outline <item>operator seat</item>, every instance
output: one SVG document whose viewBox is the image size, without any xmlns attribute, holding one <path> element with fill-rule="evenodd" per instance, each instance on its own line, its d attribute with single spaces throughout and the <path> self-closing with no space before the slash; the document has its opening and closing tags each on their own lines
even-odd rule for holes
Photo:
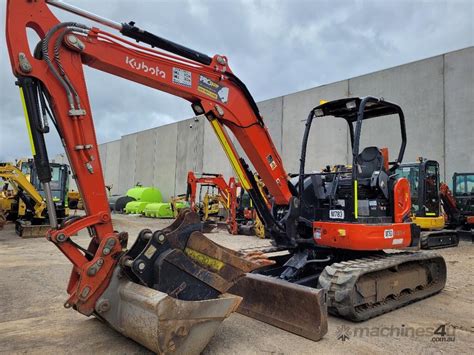
<svg viewBox="0 0 474 355">
<path fill-rule="evenodd" d="M 373 146 L 367 147 L 356 157 L 357 180 L 360 185 L 375 188 L 379 188 L 383 193 L 386 198 L 388 198 L 388 175 L 385 168 L 383 155 L 379 148 Z"/>
<path fill-rule="evenodd" d="M 356 157 L 357 173 L 358 179 L 363 180 L 370 179 L 375 171 L 379 171 L 383 169 L 384 163 L 382 154 L 380 150 L 374 146 L 367 147 Z"/>
</svg>

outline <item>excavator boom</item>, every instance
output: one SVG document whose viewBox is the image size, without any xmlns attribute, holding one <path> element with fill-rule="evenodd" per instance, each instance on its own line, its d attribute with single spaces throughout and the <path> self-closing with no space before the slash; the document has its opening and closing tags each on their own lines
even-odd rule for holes
<svg viewBox="0 0 474 355">
<path fill-rule="evenodd" d="M 246 87 L 232 72 L 225 56 L 216 55 L 212 58 L 161 38 L 130 24 L 119 24 L 57 1 L 9 0 L 7 4 L 6 35 L 12 70 L 16 77 L 25 111 L 35 165 L 44 188 L 51 227 L 48 237 L 74 265 L 67 290 L 70 296 L 64 305 L 87 315 L 96 314 L 117 330 L 157 352 L 166 352 L 173 348 L 180 352 L 200 352 L 207 343 L 220 322 L 237 308 L 240 297 L 222 295 L 248 272 L 265 265 L 265 261 L 245 261 L 239 254 L 213 244 L 201 232 L 196 213 L 183 210 L 171 226 L 160 231 L 143 230 L 132 247 L 126 250 L 127 234 L 114 232 L 107 197 L 83 69 L 85 65 L 182 98 L 190 102 L 195 114 L 204 115 L 210 122 L 241 183 L 251 196 L 258 211 L 280 245 L 295 245 L 287 238 L 283 227 L 272 215 L 246 163 L 240 159 L 225 127 L 231 131 L 238 140 L 272 196 L 274 207 L 286 209 L 293 197 L 282 162 L 255 103 Z M 58 224 L 52 207 L 49 161 L 45 143 L 46 121 L 48 116 L 56 127 L 62 141 L 87 214 Z M 76 22 L 59 22 L 47 5 L 53 5 L 112 27 L 132 39 L 153 46 L 145 47 L 108 32 Z M 314 340 L 326 334 L 327 324 L 324 291 L 295 286 L 300 295 L 310 291 L 324 301 L 310 311 L 320 319 L 321 325 L 307 324 Z M 126 312 L 140 309 L 151 316 L 145 321 L 154 325 L 149 334 L 155 334 L 152 340 L 141 332 L 141 318 Z M 86 228 L 91 235 L 90 245 L 85 248 L 72 241 L 72 236 Z M 31 54 L 26 31 L 29 27 L 42 39 Z M 286 306 L 285 297 L 280 297 L 280 304 L 271 305 L 282 310 Z M 292 305 L 290 312 L 306 312 L 303 308 L 298 310 Z M 190 303 L 169 302 L 169 298 Z M 188 315 L 193 318 L 185 320 L 177 318 Z"/>
</svg>

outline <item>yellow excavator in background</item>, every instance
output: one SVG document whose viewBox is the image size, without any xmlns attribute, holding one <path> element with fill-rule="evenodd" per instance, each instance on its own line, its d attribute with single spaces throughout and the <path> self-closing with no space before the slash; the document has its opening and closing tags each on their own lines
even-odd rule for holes
<svg viewBox="0 0 474 355">
<path fill-rule="evenodd" d="M 450 217 L 450 209 L 443 203 L 443 199 L 439 173 L 439 163 L 434 160 L 430 160 L 419 157 L 417 162 L 409 163 L 402 163 L 396 172 L 400 177 L 407 178 L 410 184 L 411 206 L 411 220 L 421 228 L 420 244 L 422 249 L 432 249 L 452 247 L 459 245 L 459 236 L 457 232 L 454 228 L 448 228 L 445 213 Z"/>
<path fill-rule="evenodd" d="M 17 160 L 16 165 L 9 163 L 0 163 L 0 176 L 4 181 L 0 197 L 0 208 L 4 221 L 14 221 L 16 233 L 23 238 L 41 237 L 45 236 L 48 229 L 50 228 L 42 188 L 37 178 L 34 165 L 32 160 Z M 51 163 L 52 176 L 54 181 L 52 190 L 54 195 L 54 199 L 56 212 L 61 220 L 68 216 L 69 212 L 66 193 L 67 193 L 69 176 L 69 167 L 64 164 Z"/>
<path fill-rule="evenodd" d="M 0 166 L 0 176 L 5 182 L 2 192 L 0 207 L 3 210 L 7 220 L 16 220 L 16 231 L 23 237 L 33 237 L 41 234 L 44 236 L 49 226 L 38 221 L 45 221 L 45 213 L 46 205 L 42 197 L 23 173 L 14 165 L 7 163 L 2 163 Z M 27 227 L 27 222 L 35 220 L 35 230 Z"/>
</svg>

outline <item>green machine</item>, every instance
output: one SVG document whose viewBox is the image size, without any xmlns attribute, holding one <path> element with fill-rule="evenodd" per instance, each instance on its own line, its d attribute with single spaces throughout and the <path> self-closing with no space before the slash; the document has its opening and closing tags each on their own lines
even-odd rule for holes
<svg viewBox="0 0 474 355">
<path fill-rule="evenodd" d="M 151 203 L 160 203 L 163 201 L 161 193 L 159 189 L 152 187 L 142 187 L 137 186 L 132 188 L 127 191 L 127 196 L 135 199 L 135 201 L 131 201 L 127 203 L 124 210 L 126 214 L 142 214 L 146 206 Z"/>
</svg>

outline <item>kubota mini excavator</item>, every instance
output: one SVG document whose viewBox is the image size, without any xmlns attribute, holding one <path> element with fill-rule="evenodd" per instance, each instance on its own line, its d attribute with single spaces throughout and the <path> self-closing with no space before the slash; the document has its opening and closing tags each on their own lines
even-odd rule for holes
<svg viewBox="0 0 474 355">
<path fill-rule="evenodd" d="M 409 221 L 410 197 L 407 179 L 394 179 L 393 172 L 401 161 L 406 141 L 403 113 L 397 105 L 371 97 L 346 99 L 327 103 L 312 110 L 308 117 L 302 148 L 300 173 L 295 182 L 290 181 L 256 104 L 246 86 L 231 70 L 225 56 L 210 57 L 142 30 L 133 23 L 116 23 L 59 1 L 47 0 L 9 0 L 7 4 L 6 31 L 11 64 L 18 83 L 31 129 L 35 160 L 46 192 L 50 179 L 42 128 L 43 117 L 50 113 L 63 142 L 84 203 L 86 216 L 58 225 L 53 223 L 48 237 L 74 264 L 68 288 L 70 296 L 65 305 L 87 315 L 95 314 L 120 332 L 156 351 L 199 352 L 204 348 L 218 323 L 239 303 L 233 296 L 218 296 L 230 288 L 245 297 L 241 312 L 315 340 L 327 333 L 326 290 L 331 311 L 349 319 L 362 320 L 387 312 L 440 291 L 445 284 L 446 268 L 443 257 L 426 252 L 385 254 L 383 249 L 401 249 L 418 244 L 419 230 Z M 287 254 L 276 259 L 277 264 L 261 273 L 247 273 L 241 280 L 242 272 L 257 268 L 249 259 L 257 258 L 259 266 L 263 263 L 258 252 L 243 260 L 233 253 L 208 241 L 199 231 L 198 215 L 183 212 L 170 227 L 160 231 L 143 230 L 132 247 L 125 251 L 127 234 L 114 232 L 111 222 L 82 64 L 187 99 L 196 115 L 206 115 L 227 155 L 240 182 L 249 194 L 277 250 L 286 250 Z M 353 169 L 343 169 L 333 174 L 307 174 L 304 170 L 307 142 L 312 119 L 325 115 L 341 116 L 349 123 L 353 146 Z M 397 160 L 389 165 L 388 154 L 373 146 L 358 152 L 362 121 L 367 118 L 397 113 L 402 124 L 403 144 Z M 49 9 L 48 4 L 87 18 L 119 31 L 121 36 L 76 22 L 59 22 Z M 265 200 L 245 160 L 238 156 L 226 128 L 232 132 L 265 185 L 269 195 Z M 91 243 L 86 250 L 70 239 L 74 233 L 86 227 L 92 235 Z M 30 54 L 26 28 L 34 29 L 42 39 L 35 52 Z M 148 44 L 151 48 L 127 40 L 123 37 Z M 48 203 L 52 203 L 51 193 L 46 193 Z"/>
</svg>

